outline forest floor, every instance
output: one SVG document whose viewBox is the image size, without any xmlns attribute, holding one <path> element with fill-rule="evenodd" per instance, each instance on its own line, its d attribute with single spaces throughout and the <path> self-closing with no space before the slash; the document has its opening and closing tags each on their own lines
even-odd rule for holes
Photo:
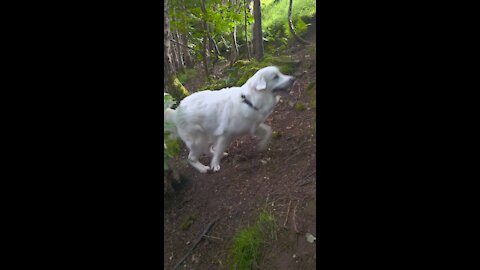
<svg viewBox="0 0 480 270">
<path fill-rule="evenodd" d="M 298 46 L 286 53 L 294 60 L 300 60 L 301 64 L 297 67 L 296 74 L 302 74 L 294 85 L 291 94 L 282 98 L 266 121 L 277 135 L 271 141 L 267 150 L 259 153 L 254 150 L 257 140 L 250 136 L 242 137 L 233 142 L 227 150 L 229 155 L 222 160 L 220 172 L 201 174 L 186 164 L 187 150 L 183 145 L 179 157 L 172 161 L 182 176 L 183 182 L 177 189 L 174 196 L 165 199 L 164 216 L 164 269 L 173 269 L 174 265 L 184 256 L 206 228 L 209 223 L 218 218 L 208 235 L 177 269 L 196 269 L 200 270 L 229 269 L 227 258 L 232 245 L 235 233 L 254 223 L 261 208 L 268 207 L 274 215 L 277 223 L 277 236 L 275 240 L 269 239 L 262 248 L 262 256 L 257 269 L 316 269 L 316 242 L 310 243 L 306 241 L 306 232 L 317 237 L 316 226 L 316 107 L 312 104 L 316 94 L 316 50 Z M 202 83 L 200 73 L 196 78 L 184 86 L 191 92 L 195 92 Z M 202 164 L 209 164 L 209 158 L 200 158 Z M 297 103 L 304 103 L 306 108 L 300 108 Z M 186 222 L 191 222 L 190 226 L 184 226 Z"/>
</svg>

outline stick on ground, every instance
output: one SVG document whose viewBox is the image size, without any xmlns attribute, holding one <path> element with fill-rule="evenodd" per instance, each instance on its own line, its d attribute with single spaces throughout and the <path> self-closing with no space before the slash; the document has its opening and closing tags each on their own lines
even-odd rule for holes
<svg viewBox="0 0 480 270">
<path fill-rule="evenodd" d="M 299 231 L 297 230 L 295 218 L 296 214 L 296 210 L 299 203 L 299 201 L 297 201 L 297 203 L 294 209 L 293 213 L 293 217 L 294 229 L 296 233 L 299 233 Z"/>
<path fill-rule="evenodd" d="M 286 218 L 285 221 L 283 225 L 286 229 L 286 224 L 288 220 L 289 212 L 290 211 L 291 199 L 289 202 Z"/>
<path fill-rule="evenodd" d="M 182 258 L 173 268 L 173 270 L 177 269 L 181 264 L 189 255 L 196 247 L 204 237 L 205 236 L 206 236 L 214 224 L 218 219 L 217 217 L 215 220 L 214 220 L 209 224 L 208 225 L 204 231 L 192 246 L 190 249 Z"/>
</svg>

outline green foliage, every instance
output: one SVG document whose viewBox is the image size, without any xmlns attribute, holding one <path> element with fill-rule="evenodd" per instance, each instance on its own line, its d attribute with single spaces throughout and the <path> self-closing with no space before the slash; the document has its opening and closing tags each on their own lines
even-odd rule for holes
<svg viewBox="0 0 480 270">
<path fill-rule="evenodd" d="M 197 70 L 193 68 L 191 69 L 186 69 L 184 72 L 180 73 L 177 74 L 177 77 L 181 84 L 185 84 L 188 81 L 193 78 L 197 75 Z"/>
<path fill-rule="evenodd" d="M 227 87 L 241 86 L 260 69 L 269 66 L 277 66 L 283 74 L 293 74 L 296 68 L 299 63 L 289 57 L 274 56 L 266 54 L 263 59 L 259 61 L 252 59 L 250 61 L 244 60 L 240 60 L 235 63 L 231 68 L 227 69 L 228 75 L 226 79 L 216 80 L 212 80 L 199 89 L 201 90 L 218 90 Z"/>
<path fill-rule="evenodd" d="M 186 45 L 193 49 L 193 55 L 198 61 L 202 60 L 203 43 L 206 34 L 203 25 L 203 20 L 207 22 L 210 36 L 216 43 L 221 54 L 220 59 L 229 58 L 229 54 L 233 48 L 232 33 L 235 26 L 237 27 L 237 40 L 240 54 L 246 55 L 247 50 L 245 39 L 244 10 L 243 1 L 238 1 L 234 5 L 230 1 L 216 0 L 205 1 L 205 14 L 201 9 L 201 0 L 169 0 L 169 9 L 171 30 L 185 36 L 188 41 Z M 281 54 L 286 50 L 291 40 L 287 17 L 289 0 L 262 0 L 262 27 L 265 43 L 265 52 L 276 55 Z M 316 16 L 316 2 L 312 0 L 294 0 L 292 18 L 296 32 L 301 36 L 307 30 L 312 17 Z M 232 75 L 228 79 L 217 81 L 212 81 L 202 89 L 218 89 L 228 86 L 237 86 L 239 81 L 243 82 L 252 74 L 244 74 L 240 75 Z M 247 12 L 247 35 L 250 42 L 252 38 L 252 26 L 254 19 L 248 7 Z M 184 83 L 194 75 L 188 72 L 179 75 L 179 82 Z M 252 1 L 247 1 L 247 6 Z"/>
<path fill-rule="evenodd" d="M 277 226 L 275 218 L 271 212 L 265 209 L 263 209 L 260 213 L 255 224 L 240 231 L 235 234 L 232 248 L 230 252 L 230 257 L 233 259 L 231 269 L 252 269 L 258 262 L 261 256 L 261 248 L 268 238 L 275 240 L 277 236 L 276 234 Z"/>
<path fill-rule="evenodd" d="M 240 28 L 244 23 L 243 1 L 233 5 L 229 2 L 218 0 L 213 0 L 205 1 L 205 14 L 201 9 L 201 0 L 171 0 L 169 3 L 169 14 L 171 19 L 170 24 L 172 31 L 176 30 L 180 33 L 186 35 L 188 42 L 188 46 L 194 48 L 195 57 L 201 61 L 201 52 L 203 48 L 203 40 L 206 34 L 203 25 L 204 19 L 208 24 L 210 36 L 216 41 L 220 51 L 228 51 L 231 47 L 231 40 L 230 36 L 235 26 L 238 28 L 237 33 L 241 34 Z M 249 25 L 253 23 L 253 16 L 247 12 L 247 20 Z M 227 40 L 227 42 L 222 43 L 223 40 Z"/>
<path fill-rule="evenodd" d="M 176 103 L 172 96 L 170 94 L 166 93 L 164 93 L 164 111 L 168 108 L 170 108 Z"/>
<path fill-rule="evenodd" d="M 268 40 L 284 37 L 290 37 L 291 35 L 288 24 L 288 12 L 289 0 L 261 0 L 262 8 L 262 27 L 266 36 L 269 36 Z M 297 34 L 301 35 L 306 31 L 309 24 L 305 23 L 305 18 L 310 18 L 316 15 L 316 0 L 294 0 L 292 8 L 292 21 Z"/>
<path fill-rule="evenodd" d="M 179 153 L 180 149 L 180 143 L 178 139 L 176 140 L 169 139 L 170 132 L 167 130 L 174 128 L 174 127 L 173 123 L 165 122 L 164 123 L 164 171 L 167 171 L 169 168 L 168 163 L 170 159 L 174 157 Z M 164 111 L 168 108 L 169 108 L 175 104 L 175 101 L 172 96 L 166 93 L 164 93 Z"/>
</svg>

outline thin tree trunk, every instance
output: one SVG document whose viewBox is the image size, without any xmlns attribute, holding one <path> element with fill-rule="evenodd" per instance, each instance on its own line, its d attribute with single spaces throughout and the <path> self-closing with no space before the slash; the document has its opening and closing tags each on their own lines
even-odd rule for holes
<svg viewBox="0 0 480 270">
<path fill-rule="evenodd" d="M 171 58 L 171 62 L 173 66 L 173 73 L 176 74 L 178 70 L 178 63 L 175 44 L 170 43 L 169 50 L 170 50 L 169 53 Z M 169 17 L 169 34 L 170 40 L 175 40 L 175 38 L 172 29 L 172 23 L 176 22 L 175 21 L 175 19 L 172 15 L 172 17 Z"/>
<path fill-rule="evenodd" d="M 205 72 L 208 81 L 210 78 L 210 74 L 208 68 L 208 63 L 209 51 L 208 46 L 209 42 L 208 37 L 209 39 L 208 30 L 208 25 L 205 19 L 204 19 L 202 23 L 203 23 L 204 32 L 203 45 L 203 51 L 202 55 L 203 57 L 203 61 Z M 201 3 L 201 9 L 204 15 L 206 15 L 205 0 L 202 0 Z"/>
<path fill-rule="evenodd" d="M 171 44 L 171 48 L 172 62 L 174 66 L 175 72 L 176 74 L 180 69 L 179 62 L 177 56 L 178 58 L 177 51 L 177 46 L 179 46 L 175 43 L 173 44 Z M 172 32 L 172 40 L 177 41 L 174 38 L 174 34 Z"/>
<path fill-rule="evenodd" d="M 311 43 L 303 39 L 299 36 L 297 35 L 295 30 L 294 29 L 292 19 L 291 20 L 292 6 L 293 5 L 292 2 L 294 0 L 290 0 L 289 2 L 288 17 L 288 22 L 290 31 L 293 37 L 300 43 L 304 45 L 310 45 Z"/>
<path fill-rule="evenodd" d="M 253 3 L 254 1 L 253 15 L 255 20 L 253 28 L 253 42 L 254 54 L 257 61 L 259 61 L 264 57 L 263 36 L 261 18 L 261 11 L 260 0 L 254 0 Z"/>
<path fill-rule="evenodd" d="M 232 34 L 232 52 L 230 66 L 234 66 L 233 65 L 236 61 L 238 57 L 239 52 L 238 47 L 236 34 L 236 30 L 237 28 L 235 24 Z"/>
<path fill-rule="evenodd" d="M 191 54 L 190 55 L 190 50 L 187 50 L 188 46 L 188 39 L 186 34 L 182 33 L 180 38 L 182 43 L 186 45 L 184 49 L 184 57 L 186 68 L 192 68 L 194 65 L 193 58 Z M 187 10 L 185 3 L 186 2 L 182 0 L 181 4 L 183 9 L 183 12 L 186 12 Z"/>
<path fill-rule="evenodd" d="M 176 38 L 177 42 L 176 47 L 177 56 L 178 66 L 178 71 L 183 72 L 185 68 L 184 61 L 183 62 L 182 52 L 183 48 L 180 47 L 178 43 L 180 41 L 179 38 L 178 30 L 175 30 L 175 34 L 174 34 Z"/>
<path fill-rule="evenodd" d="M 250 52 L 248 44 L 248 40 L 247 23 L 247 11 L 246 0 L 243 0 L 244 4 L 244 23 L 245 27 L 244 30 L 245 34 L 245 38 L 247 50 L 247 55 L 249 61 L 251 57 L 250 55 Z"/>
<path fill-rule="evenodd" d="M 164 7 L 164 62 L 164 85 L 165 91 L 170 93 L 172 89 L 171 84 L 169 81 L 169 79 L 173 73 L 171 55 L 169 54 L 171 42 L 170 44 L 170 32 L 169 28 L 168 9 L 168 0 L 165 0 Z"/>
<path fill-rule="evenodd" d="M 232 51 L 232 55 L 230 64 L 230 68 L 236 62 L 239 56 L 239 49 L 237 39 L 237 25 L 235 24 L 233 29 L 232 38 L 233 47 Z M 235 0 L 231 0 L 232 4 L 233 7 L 237 7 L 233 9 L 237 12 L 241 10 L 241 4 Z"/>
<path fill-rule="evenodd" d="M 188 49 L 192 49 L 187 46 L 188 42 L 187 37 L 185 34 L 181 34 L 181 39 L 183 44 L 185 44 L 184 51 L 184 57 L 186 68 L 191 68 L 193 67 L 193 63 L 192 58 Z"/>
</svg>

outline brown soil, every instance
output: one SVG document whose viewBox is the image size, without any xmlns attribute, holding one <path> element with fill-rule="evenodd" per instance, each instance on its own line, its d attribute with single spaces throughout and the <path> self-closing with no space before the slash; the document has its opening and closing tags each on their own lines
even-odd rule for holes
<svg viewBox="0 0 480 270">
<path fill-rule="evenodd" d="M 213 238 L 205 238 L 178 269 L 229 269 L 227 260 L 233 237 L 236 232 L 255 222 L 259 209 L 266 206 L 270 208 L 275 215 L 278 226 L 277 239 L 268 241 L 263 248 L 262 259 L 258 265 L 258 269 L 316 269 L 316 243 L 306 242 L 305 232 L 316 236 L 316 162 L 315 109 L 310 106 L 312 97 L 307 93 L 307 86 L 316 82 L 316 72 L 315 55 L 304 48 L 292 53 L 292 58 L 301 60 L 302 64 L 296 72 L 304 72 L 293 87 L 293 94 L 283 98 L 272 114 L 265 122 L 281 135 L 273 139 L 265 152 L 255 152 L 256 139 L 248 136 L 240 138 L 233 142 L 228 149 L 229 155 L 222 160 L 220 173 L 201 174 L 186 164 L 187 150 L 183 149 L 180 156 L 172 162 L 183 176 L 184 181 L 174 196 L 165 200 L 164 217 L 164 269 L 171 269 L 186 253 L 212 220 L 219 218 L 209 234 Z M 190 217 L 194 221 L 188 229 L 182 231 L 182 223 Z M 293 104 L 299 101 L 306 104 L 306 110 L 297 110 Z M 208 165 L 211 158 L 202 158 L 201 162 Z M 190 83 L 188 90 L 192 91 L 193 87 Z"/>
</svg>

